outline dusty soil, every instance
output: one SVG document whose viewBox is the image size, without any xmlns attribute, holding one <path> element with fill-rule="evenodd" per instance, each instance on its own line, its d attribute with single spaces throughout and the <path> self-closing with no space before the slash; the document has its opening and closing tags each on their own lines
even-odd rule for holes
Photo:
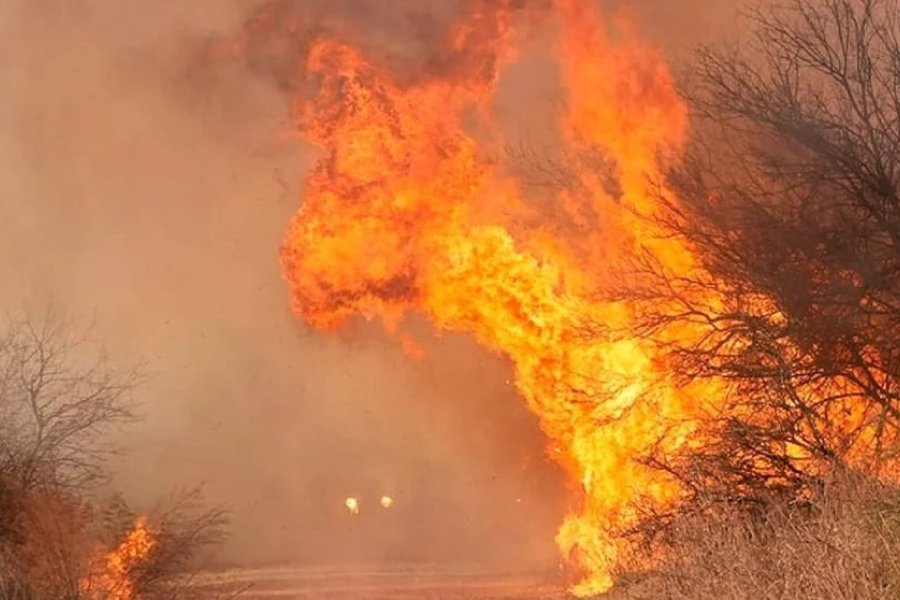
<svg viewBox="0 0 900 600">
<path fill-rule="evenodd" d="M 474 571 L 436 569 L 418 566 L 362 569 L 323 569 L 283 567 L 231 570 L 216 576 L 230 589 L 247 588 L 241 597 L 253 600 L 271 599 L 384 600 L 558 600 L 568 597 L 553 574 L 511 574 L 481 573 Z"/>
</svg>

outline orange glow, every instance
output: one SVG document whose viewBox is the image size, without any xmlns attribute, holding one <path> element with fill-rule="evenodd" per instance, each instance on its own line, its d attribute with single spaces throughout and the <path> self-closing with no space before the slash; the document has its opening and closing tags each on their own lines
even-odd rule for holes
<svg viewBox="0 0 900 600">
<path fill-rule="evenodd" d="M 471 132 L 472 114 L 478 129 L 499 136 L 489 110 L 500 70 L 517 56 L 512 2 L 477 2 L 447 38 L 446 67 L 414 79 L 401 77 L 341 41 L 322 37 L 310 49 L 306 68 L 319 84 L 315 97 L 296 99 L 297 132 L 322 151 L 322 158 L 307 176 L 303 204 L 292 220 L 280 252 L 295 311 L 311 326 L 330 330 L 354 315 L 379 320 L 402 340 L 403 317 L 412 312 L 426 314 L 437 329 L 470 333 L 483 345 L 512 359 L 516 387 L 540 421 L 556 459 L 571 478 L 575 501 L 556 538 L 562 553 L 584 576 L 573 591 L 584 596 L 611 587 L 611 571 L 624 549 L 615 534 L 634 523 L 639 500 L 664 505 L 677 500 L 680 490 L 673 480 L 634 461 L 668 433 L 666 444 L 677 445 L 690 426 L 696 391 L 675 388 L 669 379 L 664 360 L 649 342 L 635 335 L 629 304 L 599 299 L 616 284 L 610 269 L 639 247 L 677 273 L 691 268 L 691 254 L 673 241 L 661 241 L 637 215 L 654 211 L 649 184 L 667 157 L 677 156 L 686 134 L 686 109 L 674 90 L 669 73 L 654 49 L 637 41 L 624 19 L 619 19 L 616 37 L 601 15 L 581 0 L 557 0 L 550 11 L 535 14 L 560 32 L 553 53 L 559 64 L 564 105 L 557 123 L 568 151 L 599 151 L 611 165 L 620 193 L 611 192 L 601 181 L 595 165 L 572 169 L 573 184 L 555 198 L 560 208 L 581 225 L 579 237 L 558 235 L 547 225 L 523 225 L 530 209 L 517 181 L 502 172 L 485 148 L 494 147 Z"/>
<path fill-rule="evenodd" d="M 89 578 L 83 581 L 81 587 L 88 598 L 100 600 L 130 600 L 135 597 L 132 576 L 134 569 L 149 558 L 157 543 L 148 527 L 146 517 L 137 517 L 132 529 L 122 541 L 116 549 L 104 555 L 95 568 L 96 572 Z"/>
</svg>

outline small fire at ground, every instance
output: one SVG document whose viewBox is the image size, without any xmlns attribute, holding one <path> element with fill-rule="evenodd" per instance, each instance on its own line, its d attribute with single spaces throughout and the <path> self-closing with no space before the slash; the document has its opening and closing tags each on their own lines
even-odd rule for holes
<svg viewBox="0 0 900 600">
<path fill-rule="evenodd" d="M 132 576 L 135 569 L 150 558 L 157 544 L 156 540 L 148 525 L 147 517 L 137 517 L 132 529 L 115 549 L 102 555 L 92 569 L 92 574 L 81 582 L 80 587 L 86 597 L 92 600 L 131 600 L 135 597 Z"/>
</svg>

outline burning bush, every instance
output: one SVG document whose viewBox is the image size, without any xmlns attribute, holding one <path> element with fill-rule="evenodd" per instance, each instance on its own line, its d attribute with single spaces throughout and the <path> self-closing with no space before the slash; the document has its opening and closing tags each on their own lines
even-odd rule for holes
<svg viewBox="0 0 900 600">
<path fill-rule="evenodd" d="M 696 110 L 694 134 L 684 161 L 667 172 L 668 195 L 662 195 L 658 222 L 694 251 L 698 268 L 678 275 L 648 257 L 638 261 L 637 285 L 624 292 L 639 302 L 643 332 L 664 346 L 675 372 L 686 380 L 705 379 L 720 382 L 720 394 L 678 453 L 652 452 L 647 463 L 678 478 L 687 495 L 668 511 L 650 509 L 633 533 L 661 564 L 658 571 L 622 574 L 629 598 L 894 598 L 900 589 L 897 483 L 900 418 L 898 389 L 900 261 L 896 242 L 900 224 L 900 126 L 900 6 L 889 0 L 794 0 L 774 10 L 754 11 L 755 43 L 741 50 L 702 49 L 688 95 Z M 661 339 L 659 334 L 675 326 L 700 332 L 695 338 Z"/>
<path fill-rule="evenodd" d="M 650 459 L 694 489 L 729 501 L 763 502 L 773 493 L 805 498 L 835 468 L 851 467 L 875 476 L 895 478 L 900 428 L 900 302 L 900 170 L 896 161 L 900 138 L 900 30 L 897 2 L 876 0 L 808 2 L 797 0 L 776 11 L 752 13 L 756 43 L 742 51 L 703 50 L 689 97 L 697 111 L 695 131 L 685 160 L 667 174 L 672 195 L 664 198 L 663 225 L 695 252 L 699 268 L 680 275 L 645 260 L 646 285 L 641 289 L 643 325 L 650 336 L 674 326 L 692 328 L 697 336 L 665 341 L 674 369 L 684 380 L 705 379 L 722 382 L 720 397 L 697 431 L 688 451 Z"/>
<path fill-rule="evenodd" d="M 102 502 L 97 499 L 98 484 L 106 480 L 103 461 L 112 449 L 104 435 L 134 418 L 130 393 L 139 379 L 138 372 L 116 372 L 102 362 L 86 362 L 81 342 L 60 321 L 50 318 L 41 321 L 12 320 L 0 336 L 0 522 L 0 594 L 2 598 L 36 600 L 66 598 L 92 600 L 120 600 L 188 595 L 195 586 L 188 576 L 195 568 L 199 551 L 222 540 L 226 516 L 222 510 L 205 508 L 198 491 L 187 492 L 162 503 L 147 516 L 135 515 L 121 500 Z"/>
</svg>

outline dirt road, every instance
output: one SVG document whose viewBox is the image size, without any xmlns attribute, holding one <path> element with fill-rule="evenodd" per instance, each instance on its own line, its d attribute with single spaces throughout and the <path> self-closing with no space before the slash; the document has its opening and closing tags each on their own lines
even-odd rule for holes
<svg viewBox="0 0 900 600">
<path fill-rule="evenodd" d="M 442 570 L 420 567 L 392 567 L 388 569 L 359 569 L 347 570 L 282 567 L 233 570 L 217 576 L 229 587 L 248 588 L 242 597 L 252 600 L 273 599 L 382 600 L 560 600 L 567 597 L 559 583 L 552 581 L 552 576 L 509 574 L 492 574 L 458 570 Z"/>
</svg>

